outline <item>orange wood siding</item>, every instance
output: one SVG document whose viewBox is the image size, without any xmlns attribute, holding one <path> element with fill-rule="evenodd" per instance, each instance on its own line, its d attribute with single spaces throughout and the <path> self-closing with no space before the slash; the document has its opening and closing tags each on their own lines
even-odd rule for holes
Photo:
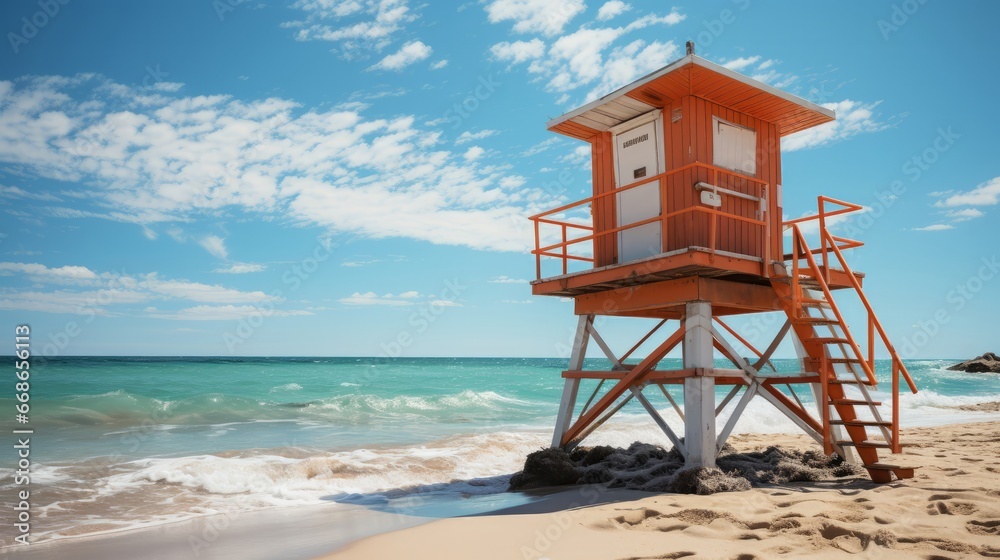
<svg viewBox="0 0 1000 560">
<path fill-rule="evenodd" d="M 780 178 L 779 130 L 773 125 L 695 96 L 684 96 L 666 108 L 667 134 L 666 159 L 668 171 L 696 161 L 713 165 L 714 157 L 713 132 L 713 116 L 745 128 L 755 129 L 757 145 L 756 178 L 769 183 L 768 206 L 772 219 L 772 258 L 780 254 L 780 214 L 776 204 L 775 187 Z M 716 249 L 763 257 L 766 236 L 760 227 L 730 219 L 720 219 L 716 235 Z M 692 215 L 686 218 L 672 219 L 668 226 L 665 250 L 669 251 L 694 246 L 708 247 L 710 243 L 709 218 L 704 215 Z M 676 175 L 669 180 L 665 209 L 667 214 L 699 203 L 694 186 L 698 181 L 711 182 L 711 174 L 709 170 L 698 169 Z M 724 194 L 722 210 L 750 218 L 757 218 L 757 203 Z M 717 186 L 757 196 L 758 187 L 749 181 L 720 175 Z M 681 109 L 681 120 L 670 123 L 673 110 Z"/>
<path fill-rule="evenodd" d="M 590 139 L 592 147 L 592 181 L 594 195 L 615 190 L 615 172 L 613 156 L 613 138 L 611 132 L 604 132 L 596 135 Z M 596 200 L 592 211 L 595 233 L 616 228 L 615 197 L 609 196 Z M 617 241 L 615 235 L 607 235 L 594 241 L 595 265 L 598 267 L 616 263 Z"/>
<path fill-rule="evenodd" d="M 714 164 L 714 117 L 755 131 L 757 147 L 755 177 L 768 183 L 768 199 L 767 210 L 771 224 L 771 258 L 778 261 L 782 252 L 781 210 L 777 205 L 777 186 L 780 182 L 780 132 L 778 126 L 695 96 L 686 95 L 664 107 L 665 159 L 667 171 L 695 162 Z M 715 249 L 764 258 L 768 252 L 765 248 L 767 236 L 761 227 L 732 219 L 721 218 L 717 224 Z M 671 251 L 694 246 L 711 247 L 709 215 L 693 213 L 669 219 L 664 240 L 664 251 Z M 597 195 L 615 190 L 615 169 L 613 136 L 609 131 L 591 135 L 593 193 Z M 699 195 L 694 186 L 698 181 L 713 182 L 710 170 L 694 169 L 671 176 L 668 181 L 664 212 L 669 213 L 700 204 Z M 597 200 L 592 210 L 595 232 L 607 231 L 617 226 L 614 196 Z M 758 220 L 757 202 L 722 194 L 723 211 Z M 613 235 L 595 241 L 595 267 L 617 263 L 617 241 Z M 756 196 L 760 194 L 758 185 L 746 180 L 720 174 L 717 178 L 717 186 Z M 674 123 L 673 117 L 679 108 L 681 118 Z"/>
</svg>

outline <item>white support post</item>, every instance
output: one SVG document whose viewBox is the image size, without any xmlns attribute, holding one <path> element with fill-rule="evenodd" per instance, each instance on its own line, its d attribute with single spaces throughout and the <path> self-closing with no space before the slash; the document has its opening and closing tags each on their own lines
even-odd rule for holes
<svg viewBox="0 0 1000 560">
<path fill-rule="evenodd" d="M 715 385 L 713 376 L 693 376 L 685 379 L 684 385 L 685 439 L 684 443 L 687 450 L 687 466 L 714 467 L 717 453 L 716 446 Z M 709 302 L 687 302 L 684 322 L 685 330 L 683 349 L 684 368 L 701 368 L 712 369 L 714 365 L 713 357 L 712 308 Z"/>
<path fill-rule="evenodd" d="M 573 416 L 580 383 L 580 378 L 566 378 L 561 401 L 557 416 L 552 443 L 553 448 L 561 447 L 563 437 L 573 420 Z M 580 315 L 574 338 L 573 346 L 568 369 L 572 371 L 578 371 L 582 369 L 589 339 L 589 328 L 594 318 L 594 315 Z"/>
</svg>

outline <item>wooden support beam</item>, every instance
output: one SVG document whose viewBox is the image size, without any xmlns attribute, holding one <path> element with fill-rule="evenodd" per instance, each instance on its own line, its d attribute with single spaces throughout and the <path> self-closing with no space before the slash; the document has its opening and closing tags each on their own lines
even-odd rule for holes
<svg viewBox="0 0 1000 560">
<path fill-rule="evenodd" d="M 634 396 L 653 419 L 654 421 L 671 441 L 677 450 L 686 458 L 688 454 L 685 446 L 658 412 L 641 392 L 641 388 L 633 386 L 629 389 Z"/>
<path fill-rule="evenodd" d="M 576 314 L 588 313 L 604 315 L 632 315 L 638 312 L 672 310 L 676 313 L 682 313 L 685 305 L 693 301 L 711 301 L 714 308 L 736 310 L 747 312 L 779 311 L 783 308 L 771 286 L 745 283 L 706 277 L 694 276 L 578 295 L 574 298 Z"/>
<path fill-rule="evenodd" d="M 682 340 L 684 333 L 683 329 L 679 329 L 662 343 L 648 356 L 614 385 L 593 407 L 579 418 L 565 433 L 562 438 L 562 445 L 573 441 L 590 424 L 615 401 L 626 392 L 632 386 L 642 381 L 644 376 L 671 350 Z"/>
<path fill-rule="evenodd" d="M 714 467 L 717 453 L 716 445 L 715 404 L 715 379 L 710 376 L 697 376 L 684 379 L 685 445 L 688 451 L 686 458 L 686 465 Z M 714 368 L 713 349 L 712 304 L 706 301 L 687 302 L 684 324 L 684 344 L 683 351 L 685 368 Z"/>
<path fill-rule="evenodd" d="M 557 416 L 552 443 L 552 447 L 559 447 L 563 441 L 563 436 L 572 419 L 580 383 L 580 378 L 567 378 L 564 384 L 564 388 Z M 580 315 L 575 335 L 569 366 L 571 370 L 582 370 L 589 338 L 588 327 L 594 319 L 594 315 Z"/>
<path fill-rule="evenodd" d="M 756 384 L 752 384 L 747 386 L 746 390 L 734 409 L 726 423 L 718 436 L 716 444 L 717 448 L 717 452 L 721 452 L 724 445 L 746 407 L 754 396 L 758 389 Z"/>
</svg>

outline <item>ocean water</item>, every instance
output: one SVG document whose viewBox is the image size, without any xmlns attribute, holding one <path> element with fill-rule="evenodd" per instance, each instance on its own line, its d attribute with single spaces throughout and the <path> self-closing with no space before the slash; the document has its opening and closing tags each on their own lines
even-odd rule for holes
<svg viewBox="0 0 1000 560">
<path fill-rule="evenodd" d="M 185 358 L 121 358 L 83 357 L 52 359 L 33 365 L 31 383 L 33 537 L 35 541 L 151 525 L 203 515 L 335 502 L 350 504 L 398 503 L 433 495 L 466 496 L 502 492 L 529 452 L 548 444 L 561 391 L 565 359 Z M 906 363 L 922 392 L 902 395 L 900 406 L 904 427 L 1000 419 L 998 414 L 960 410 L 963 405 L 1000 401 L 1000 375 L 958 373 L 943 369 L 958 360 L 925 360 Z M 638 440 L 669 446 L 668 442 L 637 404 L 629 404 L 620 415 L 592 435 L 587 444 L 627 445 Z M 737 425 L 735 432 L 795 433 L 795 426 L 767 403 L 755 398 Z M 679 418 L 662 396 L 650 396 L 669 422 L 678 427 Z M 4 496 L 12 492 L 13 468 L 2 469 Z M 876 369 L 884 388 L 888 388 L 889 362 L 879 362 Z M 797 371 L 797 360 L 774 360 L 779 371 Z M 14 399 L 2 398 L 0 408 L 13 414 Z M 588 360 L 587 367 L 602 368 L 605 360 Z M 662 368 L 680 367 L 679 360 L 666 360 Z"/>
</svg>

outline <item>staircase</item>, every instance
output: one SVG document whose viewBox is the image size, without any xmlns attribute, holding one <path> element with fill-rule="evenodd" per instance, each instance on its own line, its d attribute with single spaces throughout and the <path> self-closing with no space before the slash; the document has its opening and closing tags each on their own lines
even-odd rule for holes
<svg viewBox="0 0 1000 560">
<path fill-rule="evenodd" d="M 785 255 L 786 266 L 775 271 L 770 279 L 804 351 L 803 362 L 805 371 L 818 373 L 820 411 L 824 451 L 846 457 L 845 448 L 853 448 L 874 482 L 890 482 L 893 476 L 900 479 L 913 477 L 915 469 L 881 462 L 879 450 L 895 454 L 903 452 L 899 437 L 899 380 L 901 375 L 915 394 L 916 388 L 900 357 L 891 344 L 862 289 L 860 277 L 851 271 L 841 251 L 861 246 L 860 242 L 832 235 L 826 227 L 826 219 L 838 214 L 860 210 L 859 206 L 820 196 L 818 215 L 785 223 L 792 235 L 792 252 Z M 864 354 L 852 334 L 832 295 L 832 290 L 848 289 L 858 296 L 868 313 L 868 355 Z M 892 411 L 890 420 L 883 419 L 879 402 L 873 399 L 870 390 L 877 387 L 874 364 L 876 334 L 880 338 L 892 360 Z M 800 225 L 811 218 L 819 220 L 820 249 L 810 249 Z M 841 205 L 842 209 L 826 212 L 826 203 Z M 870 431 L 882 439 L 869 439 Z"/>
</svg>

